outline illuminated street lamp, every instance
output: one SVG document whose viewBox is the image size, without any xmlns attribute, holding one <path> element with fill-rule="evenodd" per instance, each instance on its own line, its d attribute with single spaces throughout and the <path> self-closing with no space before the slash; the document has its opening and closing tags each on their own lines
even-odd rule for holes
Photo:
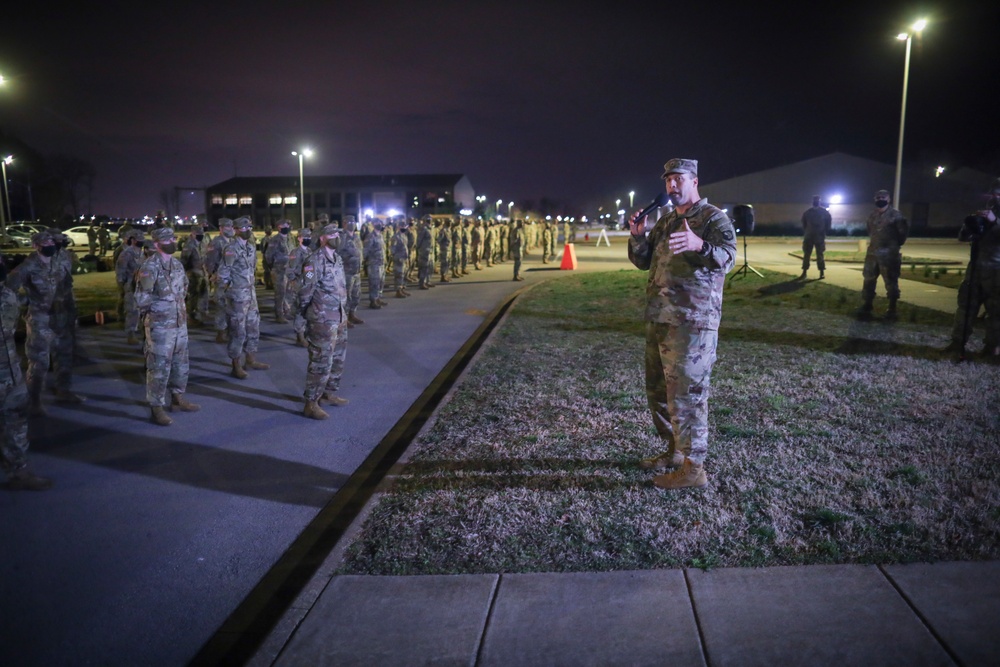
<svg viewBox="0 0 1000 667">
<path fill-rule="evenodd" d="M 300 151 L 292 151 L 292 155 L 298 156 L 299 167 L 300 187 L 300 202 L 299 200 L 301 214 L 300 223 L 300 229 L 305 229 L 305 213 L 303 167 L 304 158 L 312 156 L 313 152 L 310 148 L 305 148 Z"/>
<path fill-rule="evenodd" d="M 630 190 L 629 195 L 629 209 L 632 210 L 634 202 L 634 198 L 635 192 Z"/>
<path fill-rule="evenodd" d="M 503 203 L 503 199 L 498 199 L 496 203 L 496 207 L 495 214 L 498 219 L 500 216 L 500 209 Z"/>
<path fill-rule="evenodd" d="M 8 154 L 0 163 L 0 169 L 2 169 L 3 186 L 2 193 L 2 199 L 0 199 L 0 232 L 6 234 L 6 224 L 8 220 L 12 221 L 10 206 L 9 195 L 7 185 L 6 166 L 13 162 L 13 156 Z"/>
<path fill-rule="evenodd" d="M 895 178 L 893 194 L 893 204 L 898 209 L 901 205 L 899 201 L 903 147 L 906 106 L 909 70 L 911 47 L 913 33 L 919 34 L 926 26 L 927 20 L 921 19 L 913 24 L 910 32 L 900 33 L 896 38 L 901 41 L 905 40 L 906 44 L 901 112 Z"/>
<path fill-rule="evenodd" d="M 511 218 L 512 206 L 513 208 L 514 203 L 513 201 L 509 201 L 507 207 L 508 205 L 508 220 L 512 219 Z"/>
</svg>

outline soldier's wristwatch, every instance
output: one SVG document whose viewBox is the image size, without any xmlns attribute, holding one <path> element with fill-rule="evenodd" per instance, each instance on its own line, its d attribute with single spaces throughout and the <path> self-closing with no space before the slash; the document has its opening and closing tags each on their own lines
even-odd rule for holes
<svg viewBox="0 0 1000 667">
<path fill-rule="evenodd" d="M 703 241 L 702 247 L 697 253 L 703 256 L 708 256 L 710 252 L 711 248 L 710 244 L 707 241 Z"/>
</svg>

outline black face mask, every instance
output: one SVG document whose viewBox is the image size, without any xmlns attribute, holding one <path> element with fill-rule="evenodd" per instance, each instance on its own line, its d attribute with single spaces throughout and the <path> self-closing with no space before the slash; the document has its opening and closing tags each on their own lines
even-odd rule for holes
<svg viewBox="0 0 1000 667">
<path fill-rule="evenodd" d="M 278 232 L 283 235 L 288 235 L 290 231 L 290 228 L 281 228 Z"/>
<path fill-rule="evenodd" d="M 253 238 L 253 234 L 252 230 L 246 230 L 240 232 L 239 236 L 245 240 L 249 240 Z"/>
<path fill-rule="evenodd" d="M 204 234 L 196 234 L 195 237 L 196 241 L 201 242 L 204 238 Z"/>
<path fill-rule="evenodd" d="M 172 254 L 176 251 L 177 247 L 175 242 L 168 243 L 163 243 L 159 244 L 159 247 L 162 252 L 168 254 Z"/>
<path fill-rule="evenodd" d="M 40 246 L 39 250 L 40 254 L 46 257 L 50 257 L 54 256 L 58 248 L 54 245 L 49 246 Z"/>
<path fill-rule="evenodd" d="M 311 239 L 303 239 L 301 243 L 303 247 L 310 247 L 311 243 Z"/>
<path fill-rule="evenodd" d="M 886 200 L 876 200 L 875 205 L 879 208 L 886 208 L 888 205 L 888 201 Z"/>
</svg>

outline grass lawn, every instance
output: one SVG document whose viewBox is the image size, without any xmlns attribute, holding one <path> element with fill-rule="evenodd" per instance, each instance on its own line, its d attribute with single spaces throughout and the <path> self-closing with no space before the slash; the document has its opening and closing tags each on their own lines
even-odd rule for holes
<svg viewBox="0 0 1000 667">
<path fill-rule="evenodd" d="M 710 407 L 709 486 L 666 493 L 655 488 L 635 462 L 659 449 L 645 404 L 642 374 L 644 272 L 567 275 L 542 284 L 522 296 L 409 453 L 401 472 L 378 497 L 340 565 L 342 573 L 395 574 L 573 571 L 827 563 L 883 563 L 1000 558 L 1000 418 L 991 397 L 1000 385 L 1000 366 L 976 362 L 956 365 L 936 351 L 948 342 L 951 316 L 902 304 L 899 323 L 855 321 L 856 292 L 770 273 L 733 280 L 727 291 Z"/>
</svg>

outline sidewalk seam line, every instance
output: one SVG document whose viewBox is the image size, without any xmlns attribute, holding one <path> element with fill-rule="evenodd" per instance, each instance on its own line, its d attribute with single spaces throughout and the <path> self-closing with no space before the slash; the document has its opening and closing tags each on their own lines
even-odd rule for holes
<svg viewBox="0 0 1000 667">
<path fill-rule="evenodd" d="M 474 667 L 480 665 L 482 661 L 482 653 L 484 649 L 486 638 L 490 628 L 498 596 L 498 592 L 504 575 L 499 573 L 491 591 L 490 602 L 486 617 L 475 654 L 475 658 L 473 662 Z"/>
<path fill-rule="evenodd" d="M 682 570 L 689 598 L 689 603 L 692 611 L 705 664 L 710 667 L 712 663 L 709 656 L 703 628 L 700 619 L 694 597 L 691 582 L 688 576 L 688 568 Z"/>
<path fill-rule="evenodd" d="M 956 665 L 960 667 L 965 667 L 965 664 L 944 640 L 934 628 L 912 600 L 906 594 L 889 573 L 885 570 L 883 565 L 880 564 L 876 566 L 889 583 L 909 607 L 914 614 L 931 635 L 939 644 Z"/>
</svg>

